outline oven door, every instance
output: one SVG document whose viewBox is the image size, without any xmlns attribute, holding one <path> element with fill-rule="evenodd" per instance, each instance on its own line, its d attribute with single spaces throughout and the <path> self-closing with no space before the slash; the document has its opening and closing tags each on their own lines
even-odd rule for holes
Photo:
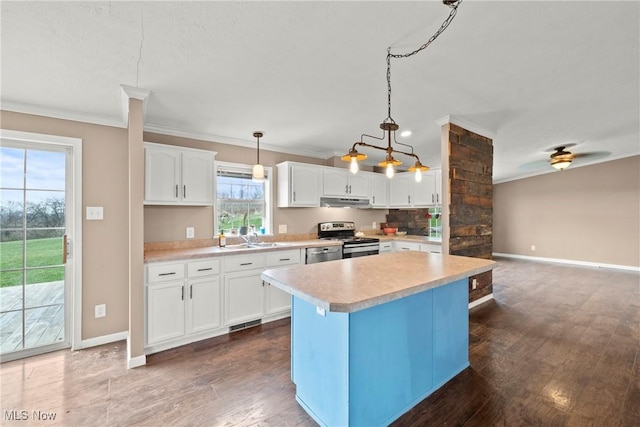
<svg viewBox="0 0 640 427">
<path fill-rule="evenodd" d="M 375 255 L 379 254 L 379 243 L 353 244 L 345 243 L 343 249 L 343 259 L 352 258 L 371 255 Z"/>
</svg>

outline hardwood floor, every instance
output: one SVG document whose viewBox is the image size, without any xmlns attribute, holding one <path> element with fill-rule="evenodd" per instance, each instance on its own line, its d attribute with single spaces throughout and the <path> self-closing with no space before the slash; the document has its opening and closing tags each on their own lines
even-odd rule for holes
<svg viewBox="0 0 640 427">
<path fill-rule="evenodd" d="M 470 367 L 395 422 L 396 426 L 453 425 L 484 426 L 502 425 L 640 426 L 640 277 L 639 273 L 499 259 L 498 268 L 494 272 L 494 299 L 470 311 Z M 76 352 L 62 351 L 0 365 L 1 409 L 0 425 L 121 425 L 312 426 L 316 424 L 295 402 L 295 389 L 289 377 L 289 321 L 284 320 L 149 356 L 147 366 L 129 370 L 125 368 L 125 343 L 121 342 Z M 55 414 L 55 420 L 38 421 L 37 415 Z"/>
</svg>

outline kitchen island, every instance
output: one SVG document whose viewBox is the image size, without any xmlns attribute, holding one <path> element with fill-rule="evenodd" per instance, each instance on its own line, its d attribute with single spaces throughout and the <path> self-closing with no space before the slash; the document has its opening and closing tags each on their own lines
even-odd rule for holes
<svg viewBox="0 0 640 427">
<path fill-rule="evenodd" d="M 410 251 L 266 270 L 262 275 L 263 280 L 290 293 L 292 297 L 291 370 L 292 380 L 296 385 L 296 400 L 322 426 L 368 426 L 387 425 L 440 387 L 468 366 L 468 277 L 490 270 L 496 262 L 480 259 Z"/>
</svg>

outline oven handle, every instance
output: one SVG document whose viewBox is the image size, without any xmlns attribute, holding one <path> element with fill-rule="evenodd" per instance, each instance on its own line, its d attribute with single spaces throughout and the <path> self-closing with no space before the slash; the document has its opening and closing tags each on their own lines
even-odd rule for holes
<svg viewBox="0 0 640 427">
<path fill-rule="evenodd" d="M 349 246 L 345 245 L 343 249 L 344 254 L 345 253 L 357 253 L 362 252 L 379 251 L 379 244 L 360 244 L 362 245 Z"/>
</svg>

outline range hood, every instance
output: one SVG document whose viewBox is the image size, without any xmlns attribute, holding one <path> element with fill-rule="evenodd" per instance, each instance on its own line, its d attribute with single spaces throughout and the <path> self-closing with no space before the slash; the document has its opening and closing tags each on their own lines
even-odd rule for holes
<svg viewBox="0 0 640 427">
<path fill-rule="evenodd" d="M 320 200 L 320 205 L 324 207 L 330 207 L 353 208 L 371 208 L 370 199 L 349 198 L 329 197 L 322 197 Z"/>
</svg>

